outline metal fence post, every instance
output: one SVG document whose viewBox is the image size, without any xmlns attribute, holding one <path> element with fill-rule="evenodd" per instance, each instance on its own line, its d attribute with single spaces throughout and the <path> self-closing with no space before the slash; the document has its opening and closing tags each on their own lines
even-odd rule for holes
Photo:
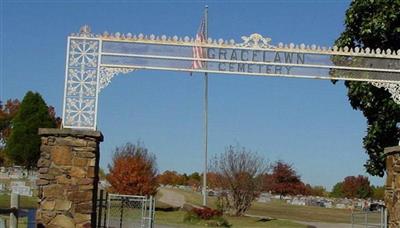
<svg viewBox="0 0 400 228">
<path fill-rule="evenodd" d="M 153 221 L 152 216 L 153 200 L 153 196 L 150 196 L 149 209 L 148 213 L 149 221 L 149 227 L 152 228 L 153 228 Z"/>
<path fill-rule="evenodd" d="M 121 207 L 120 222 L 120 228 L 122 228 L 123 217 L 124 209 L 124 202 L 125 198 L 123 196 L 121 203 Z"/>
<path fill-rule="evenodd" d="M 153 201 L 152 216 L 152 224 L 154 228 L 155 218 L 155 210 L 156 202 L 155 198 L 152 199 Z"/>
<path fill-rule="evenodd" d="M 106 196 L 105 201 L 107 205 L 105 205 L 104 220 L 103 227 L 107 227 L 106 226 L 108 211 L 108 205 L 109 203 L 108 198 L 108 194 L 106 191 Z"/>
<path fill-rule="evenodd" d="M 385 206 L 384 211 L 384 228 L 387 228 L 388 221 L 387 220 L 388 216 L 387 213 L 387 209 Z"/>
<path fill-rule="evenodd" d="M 98 207 L 98 215 L 97 220 L 98 218 L 97 225 L 99 227 L 101 227 L 102 216 L 103 202 L 103 190 L 100 190 L 100 197 Z"/>
<path fill-rule="evenodd" d="M 10 208 L 14 208 L 18 209 L 19 207 L 19 195 L 15 193 L 11 193 L 11 195 Z M 18 226 L 18 212 L 14 213 L 10 213 L 10 225 L 9 223 L 10 228 L 17 228 Z"/>
</svg>

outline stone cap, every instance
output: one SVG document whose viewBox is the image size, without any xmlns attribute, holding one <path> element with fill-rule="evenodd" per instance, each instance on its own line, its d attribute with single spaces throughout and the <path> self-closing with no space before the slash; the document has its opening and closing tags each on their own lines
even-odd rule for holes
<svg viewBox="0 0 400 228">
<path fill-rule="evenodd" d="M 389 155 L 393 154 L 400 153 L 400 146 L 394 146 L 392 147 L 387 147 L 384 149 L 384 153 L 385 155 Z"/>
<path fill-rule="evenodd" d="M 56 128 L 39 128 L 38 133 L 39 135 L 44 136 L 71 136 L 79 138 L 89 137 L 98 139 L 98 141 L 102 142 L 103 140 L 103 134 L 99 131 L 77 129 L 61 128 L 62 129 Z"/>
</svg>

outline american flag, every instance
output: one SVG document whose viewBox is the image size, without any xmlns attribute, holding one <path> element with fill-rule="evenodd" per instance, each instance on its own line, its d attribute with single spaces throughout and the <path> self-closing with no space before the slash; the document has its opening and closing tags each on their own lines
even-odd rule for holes
<svg viewBox="0 0 400 228">
<path fill-rule="evenodd" d="M 206 54 L 204 49 L 200 46 L 197 46 L 197 44 L 202 43 L 205 41 L 205 18 L 203 17 L 198 31 L 196 35 L 195 47 L 194 45 L 193 48 L 193 58 L 204 58 L 205 54 Z M 205 67 L 205 62 L 200 60 L 193 60 L 192 67 L 190 68 L 195 69 L 201 69 Z"/>
</svg>

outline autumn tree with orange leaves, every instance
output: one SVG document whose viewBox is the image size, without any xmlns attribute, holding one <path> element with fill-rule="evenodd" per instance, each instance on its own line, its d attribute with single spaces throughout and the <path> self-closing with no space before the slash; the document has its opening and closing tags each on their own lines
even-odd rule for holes
<svg viewBox="0 0 400 228">
<path fill-rule="evenodd" d="M 264 177 L 264 191 L 271 191 L 276 194 L 283 196 L 290 195 L 309 195 L 312 187 L 307 188 L 306 185 L 302 182 L 300 177 L 295 170 L 291 165 L 282 161 L 278 161 L 272 165 L 272 174 L 266 175 Z"/>
<path fill-rule="evenodd" d="M 158 178 L 158 182 L 163 185 L 170 185 L 174 186 L 179 185 L 183 185 L 185 181 L 183 177 L 183 175 L 181 175 L 175 171 L 166 170 L 166 171 L 159 175 Z"/>
<path fill-rule="evenodd" d="M 12 126 L 12 120 L 15 116 L 18 110 L 20 103 L 17 99 L 13 100 L 9 99 L 4 105 L 1 100 L 0 103 L 0 165 L 2 166 L 6 165 L 10 165 L 11 163 L 10 159 L 7 156 L 4 150 L 4 147 L 9 136 L 11 132 Z"/>
<path fill-rule="evenodd" d="M 156 161 L 155 156 L 151 153 L 139 142 L 135 145 L 128 143 L 123 146 L 115 148 L 112 163 L 109 167 L 109 173 L 106 178 L 111 185 L 109 189 L 110 192 L 115 193 L 133 195 L 141 195 L 146 196 L 151 195 L 155 195 L 158 187 Z"/>
</svg>

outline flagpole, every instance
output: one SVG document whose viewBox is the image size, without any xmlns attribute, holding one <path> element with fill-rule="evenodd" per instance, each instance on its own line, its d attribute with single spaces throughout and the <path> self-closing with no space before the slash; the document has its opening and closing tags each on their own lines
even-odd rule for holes
<svg viewBox="0 0 400 228">
<path fill-rule="evenodd" d="M 208 152 L 208 73 L 206 72 L 204 76 L 204 84 L 205 82 L 204 89 L 204 156 L 204 163 L 203 182 L 203 206 L 207 206 L 207 172 L 208 166 L 207 168 Z M 206 5 L 205 8 L 204 16 L 205 30 L 205 40 L 209 39 L 208 38 L 208 5 Z M 206 61 L 205 66 L 207 69 L 207 63 Z M 206 55 L 207 53 L 207 48 L 206 50 Z"/>
</svg>

